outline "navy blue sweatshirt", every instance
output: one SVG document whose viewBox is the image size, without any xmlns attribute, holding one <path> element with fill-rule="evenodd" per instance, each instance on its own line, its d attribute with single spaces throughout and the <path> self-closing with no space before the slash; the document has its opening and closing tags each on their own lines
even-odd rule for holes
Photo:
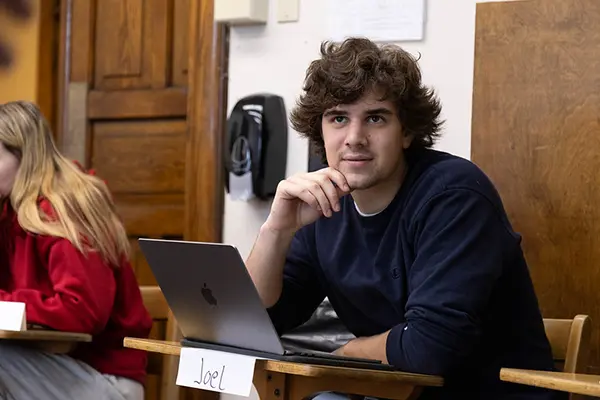
<svg viewBox="0 0 600 400">
<path fill-rule="evenodd" d="M 400 190 L 386 209 L 373 216 L 360 216 L 350 195 L 341 200 L 341 211 L 330 218 L 322 218 L 298 231 L 293 240 L 286 260 L 282 296 L 269 312 L 278 332 L 282 334 L 304 323 L 327 295 L 340 319 L 356 337 L 371 336 L 390 330 L 386 348 L 388 362 L 403 371 L 440 375 L 446 379 L 444 389 L 425 389 L 422 398 L 543 399 L 564 398 L 563 394 L 499 381 L 500 367 L 553 370 L 553 362 L 532 282 L 520 245 L 520 236 L 513 231 L 496 190 L 484 173 L 468 160 L 433 150 L 415 153 L 408 161 L 408 171 Z"/>
</svg>

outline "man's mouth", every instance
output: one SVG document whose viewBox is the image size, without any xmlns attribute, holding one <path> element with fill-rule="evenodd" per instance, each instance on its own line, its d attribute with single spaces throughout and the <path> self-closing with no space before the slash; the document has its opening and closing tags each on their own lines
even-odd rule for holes
<svg viewBox="0 0 600 400">
<path fill-rule="evenodd" d="M 372 158 L 364 157 L 347 157 L 349 158 L 345 158 L 342 160 L 348 162 L 353 163 L 362 163 L 370 161 L 372 161 Z"/>
<path fill-rule="evenodd" d="M 351 156 L 347 156 L 343 157 L 343 161 L 359 162 L 371 161 L 374 158 L 369 156 L 363 155 L 353 155 Z"/>
</svg>

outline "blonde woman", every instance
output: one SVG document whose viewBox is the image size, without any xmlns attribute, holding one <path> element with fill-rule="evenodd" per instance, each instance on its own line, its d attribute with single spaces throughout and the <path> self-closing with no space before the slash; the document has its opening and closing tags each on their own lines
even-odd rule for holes
<svg viewBox="0 0 600 400">
<path fill-rule="evenodd" d="M 93 335 L 93 342 L 80 345 L 71 355 L 54 355 L 0 342 L 0 397 L 12 399 L 100 399 L 143 400 L 146 362 L 146 352 L 123 348 L 122 343 L 125 336 L 148 337 L 152 322 L 143 304 L 138 285 L 128 259 L 128 240 L 123 226 L 115 212 L 114 205 L 105 183 L 100 179 L 83 171 L 80 167 L 60 154 L 53 141 L 47 122 L 35 105 L 27 102 L 13 102 L 0 105 L 0 198 L 2 209 L 0 220 L 0 301 L 13 301 L 26 303 L 27 323 L 57 330 L 88 333 Z"/>
</svg>

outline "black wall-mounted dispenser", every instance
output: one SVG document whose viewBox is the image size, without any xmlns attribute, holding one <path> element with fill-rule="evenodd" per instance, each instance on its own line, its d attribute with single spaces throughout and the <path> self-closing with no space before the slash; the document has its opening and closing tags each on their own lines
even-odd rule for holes
<svg viewBox="0 0 600 400">
<path fill-rule="evenodd" d="M 274 196 L 278 183 L 285 178 L 287 162 L 288 130 L 288 120 L 283 97 L 267 93 L 248 95 L 238 101 L 231 112 L 227 122 L 226 140 L 224 145 L 225 183 L 227 192 L 235 200 L 248 200 L 254 197 L 264 200 Z"/>
</svg>

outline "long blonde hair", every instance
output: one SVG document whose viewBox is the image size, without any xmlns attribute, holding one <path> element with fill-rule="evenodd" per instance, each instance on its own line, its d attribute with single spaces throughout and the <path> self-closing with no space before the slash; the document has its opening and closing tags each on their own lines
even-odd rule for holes
<svg viewBox="0 0 600 400">
<path fill-rule="evenodd" d="M 56 147 L 48 123 L 36 105 L 25 101 L 18 101 L 0 105 L 0 143 L 19 158 L 20 164 L 10 196 L 10 202 L 16 213 L 20 226 L 31 233 L 66 238 L 82 253 L 90 250 L 99 252 L 103 259 L 116 267 L 129 255 L 129 243 L 125 229 L 115 210 L 114 202 L 105 183 L 97 177 L 87 173 L 72 161 L 63 156 Z M 40 207 L 40 198 L 50 203 L 54 216 L 46 215 Z"/>
</svg>

